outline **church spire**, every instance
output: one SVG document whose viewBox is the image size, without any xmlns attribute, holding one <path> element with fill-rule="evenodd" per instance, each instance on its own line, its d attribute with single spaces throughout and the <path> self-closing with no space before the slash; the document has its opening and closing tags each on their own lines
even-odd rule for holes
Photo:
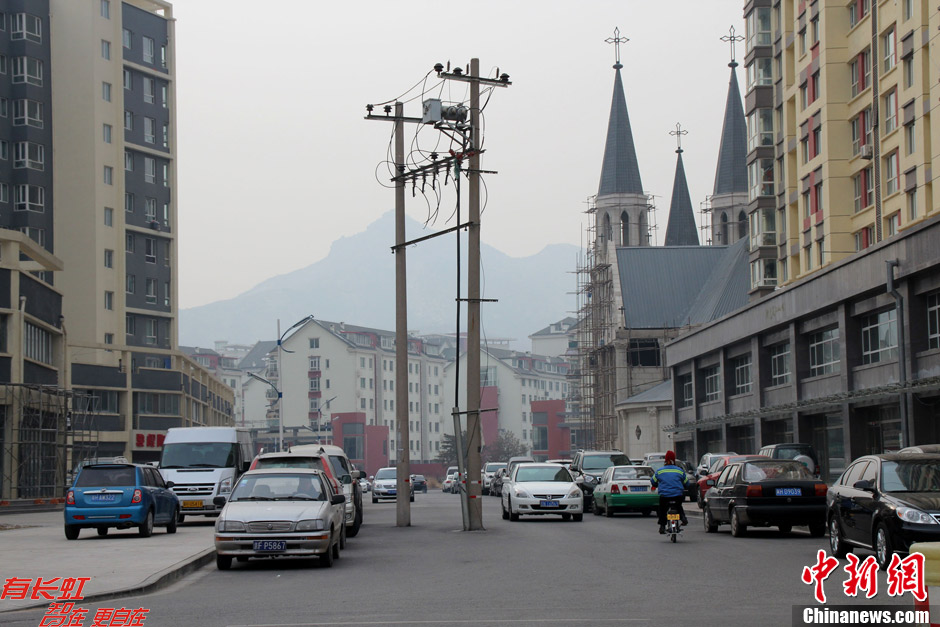
<svg viewBox="0 0 940 627">
<path fill-rule="evenodd" d="M 735 43 L 745 38 L 736 35 L 732 26 L 728 35 L 721 38 L 722 41 L 729 41 L 731 45 L 731 61 L 728 65 L 731 69 L 720 147 L 713 194 L 747 193 L 747 182 L 746 159 L 747 155 L 746 140 L 746 123 L 735 69 L 738 65 L 735 60 L 734 47 Z"/>
<path fill-rule="evenodd" d="M 681 136 L 689 132 L 681 129 L 681 125 L 677 123 L 675 131 L 670 131 L 670 135 L 675 135 L 677 139 L 677 162 L 669 215 L 665 238 L 665 246 L 698 246 L 699 242 L 696 224 L 682 159 Z"/>
<path fill-rule="evenodd" d="M 605 40 L 609 43 L 614 43 L 616 48 L 615 79 L 602 170 L 598 192 L 598 196 L 623 193 L 643 194 L 643 190 L 625 98 L 620 70 L 624 67 L 620 62 L 619 44 L 630 40 L 621 36 L 617 27 L 613 37 Z"/>
</svg>

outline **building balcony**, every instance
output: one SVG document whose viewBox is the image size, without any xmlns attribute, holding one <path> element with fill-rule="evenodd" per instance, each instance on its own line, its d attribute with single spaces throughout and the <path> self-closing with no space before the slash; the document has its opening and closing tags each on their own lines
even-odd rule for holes
<svg viewBox="0 0 940 627">
<path fill-rule="evenodd" d="M 308 371 L 308 378 L 312 379 L 321 377 L 321 370 L 317 369 L 318 370 L 311 369 L 309 370 Z"/>
<path fill-rule="evenodd" d="M 308 419 L 312 421 L 319 419 L 321 415 L 321 412 L 317 411 L 312 411 L 308 412 Z"/>
<path fill-rule="evenodd" d="M 318 399 L 322 397 L 322 392 L 320 391 L 314 391 L 310 390 L 312 391 L 308 391 L 308 398 L 311 399 Z"/>
</svg>

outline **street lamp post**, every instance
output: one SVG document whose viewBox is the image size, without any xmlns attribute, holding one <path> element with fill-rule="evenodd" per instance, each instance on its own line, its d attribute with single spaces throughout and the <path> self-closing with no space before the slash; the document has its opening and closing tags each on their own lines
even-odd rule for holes
<svg viewBox="0 0 940 627">
<path fill-rule="evenodd" d="M 331 402 L 337 398 L 337 396 L 334 396 L 329 399 L 322 405 L 319 406 L 320 419 L 318 420 L 317 439 L 317 443 L 320 443 L 321 435 L 320 437 L 320 432 L 322 429 L 323 408 L 324 406 L 328 409 Z M 328 423 L 331 427 L 332 420 L 328 418 Z M 335 439 L 334 442 L 335 445 Z"/>
<path fill-rule="evenodd" d="M 282 393 L 274 383 L 267 379 L 253 372 L 247 372 L 248 376 L 259 381 L 268 385 L 273 389 L 276 394 L 277 401 L 278 405 L 278 415 L 280 421 L 281 411 L 281 403 Z M 280 441 L 278 450 L 280 451 Z"/>
<path fill-rule="evenodd" d="M 294 329 L 314 319 L 314 316 L 311 314 L 298 321 L 281 334 L 280 329 L 280 319 L 277 320 L 277 331 L 278 335 L 277 346 L 277 368 L 279 381 L 281 381 L 281 390 L 285 387 L 283 382 L 282 361 L 282 352 L 294 353 L 295 352 L 283 348 L 283 339 Z M 283 450 L 283 417 L 284 409 L 282 399 L 282 392 L 278 391 L 278 397 L 279 401 L 278 408 L 278 421 L 279 425 L 278 448 L 279 452 Z"/>
</svg>

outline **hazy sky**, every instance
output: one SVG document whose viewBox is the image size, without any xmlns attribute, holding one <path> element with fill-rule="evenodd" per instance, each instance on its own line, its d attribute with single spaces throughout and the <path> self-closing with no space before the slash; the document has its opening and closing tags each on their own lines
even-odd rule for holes
<svg viewBox="0 0 940 627">
<path fill-rule="evenodd" d="M 659 245 L 663 242 L 675 167 L 675 138 L 669 135 L 678 121 L 690 133 L 682 138 L 683 157 L 694 209 L 712 192 L 729 76 L 730 46 L 719 39 L 733 26 L 743 36 L 743 0 L 628 0 L 575 2 L 547 0 L 477 1 L 468 3 L 283 0 L 176 0 L 180 291 L 182 308 L 234 297 L 267 278 L 310 265 L 326 255 L 333 240 L 358 233 L 394 206 L 394 193 L 376 181 L 377 166 L 386 159 L 392 124 L 363 120 L 366 104 L 394 99 L 420 81 L 437 62 L 465 65 L 478 56 L 483 75 L 492 76 L 496 69 L 511 75 L 512 87 L 496 90 L 485 109 L 485 149 L 481 167 L 500 172 L 486 177 L 487 203 L 482 220 L 482 240 L 513 256 L 528 256 L 552 243 L 582 243 L 587 198 L 597 192 L 613 85 L 614 46 L 605 42 L 617 26 L 630 41 L 621 46 L 625 92 L 644 189 L 656 197 Z M 419 193 L 413 200 L 409 189 L 406 212 L 424 222 L 429 207 Z M 434 230 L 452 226 L 453 199 L 446 197 Z M 444 88 L 444 100 L 464 100 L 465 88 L 455 82 Z M 420 98 L 406 105 L 405 115 L 420 116 Z M 420 136 L 425 141 L 438 131 L 425 127 Z M 736 47 L 739 63 L 744 57 L 743 42 Z M 739 83 L 744 90 L 744 69 L 737 68 Z M 426 84 L 429 89 L 438 82 L 433 73 Z M 387 184 L 386 169 L 378 169 L 380 179 Z"/>
</svg>

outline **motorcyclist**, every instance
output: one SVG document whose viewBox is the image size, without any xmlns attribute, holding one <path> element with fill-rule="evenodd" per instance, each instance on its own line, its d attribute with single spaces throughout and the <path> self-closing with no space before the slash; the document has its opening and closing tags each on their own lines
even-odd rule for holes
<svg viewBox="0 0 940 627">
<path fill-rule="evenodd" d="M 657 470 L 651 479 L 652 486 L 658 489 L 659 495 L 658 520 L 660 534 L 665 534 L 666 516 L 669 506 L 674 505 L 678 508 L 682 526 L 688 525 L 688 521 L 682 505 L 685 497 L 688 479 L 685 471 L 675 464 L 676 458 L 675 453 L 670 450 L 665 453 L 665 464 Z"/>
</svg>

